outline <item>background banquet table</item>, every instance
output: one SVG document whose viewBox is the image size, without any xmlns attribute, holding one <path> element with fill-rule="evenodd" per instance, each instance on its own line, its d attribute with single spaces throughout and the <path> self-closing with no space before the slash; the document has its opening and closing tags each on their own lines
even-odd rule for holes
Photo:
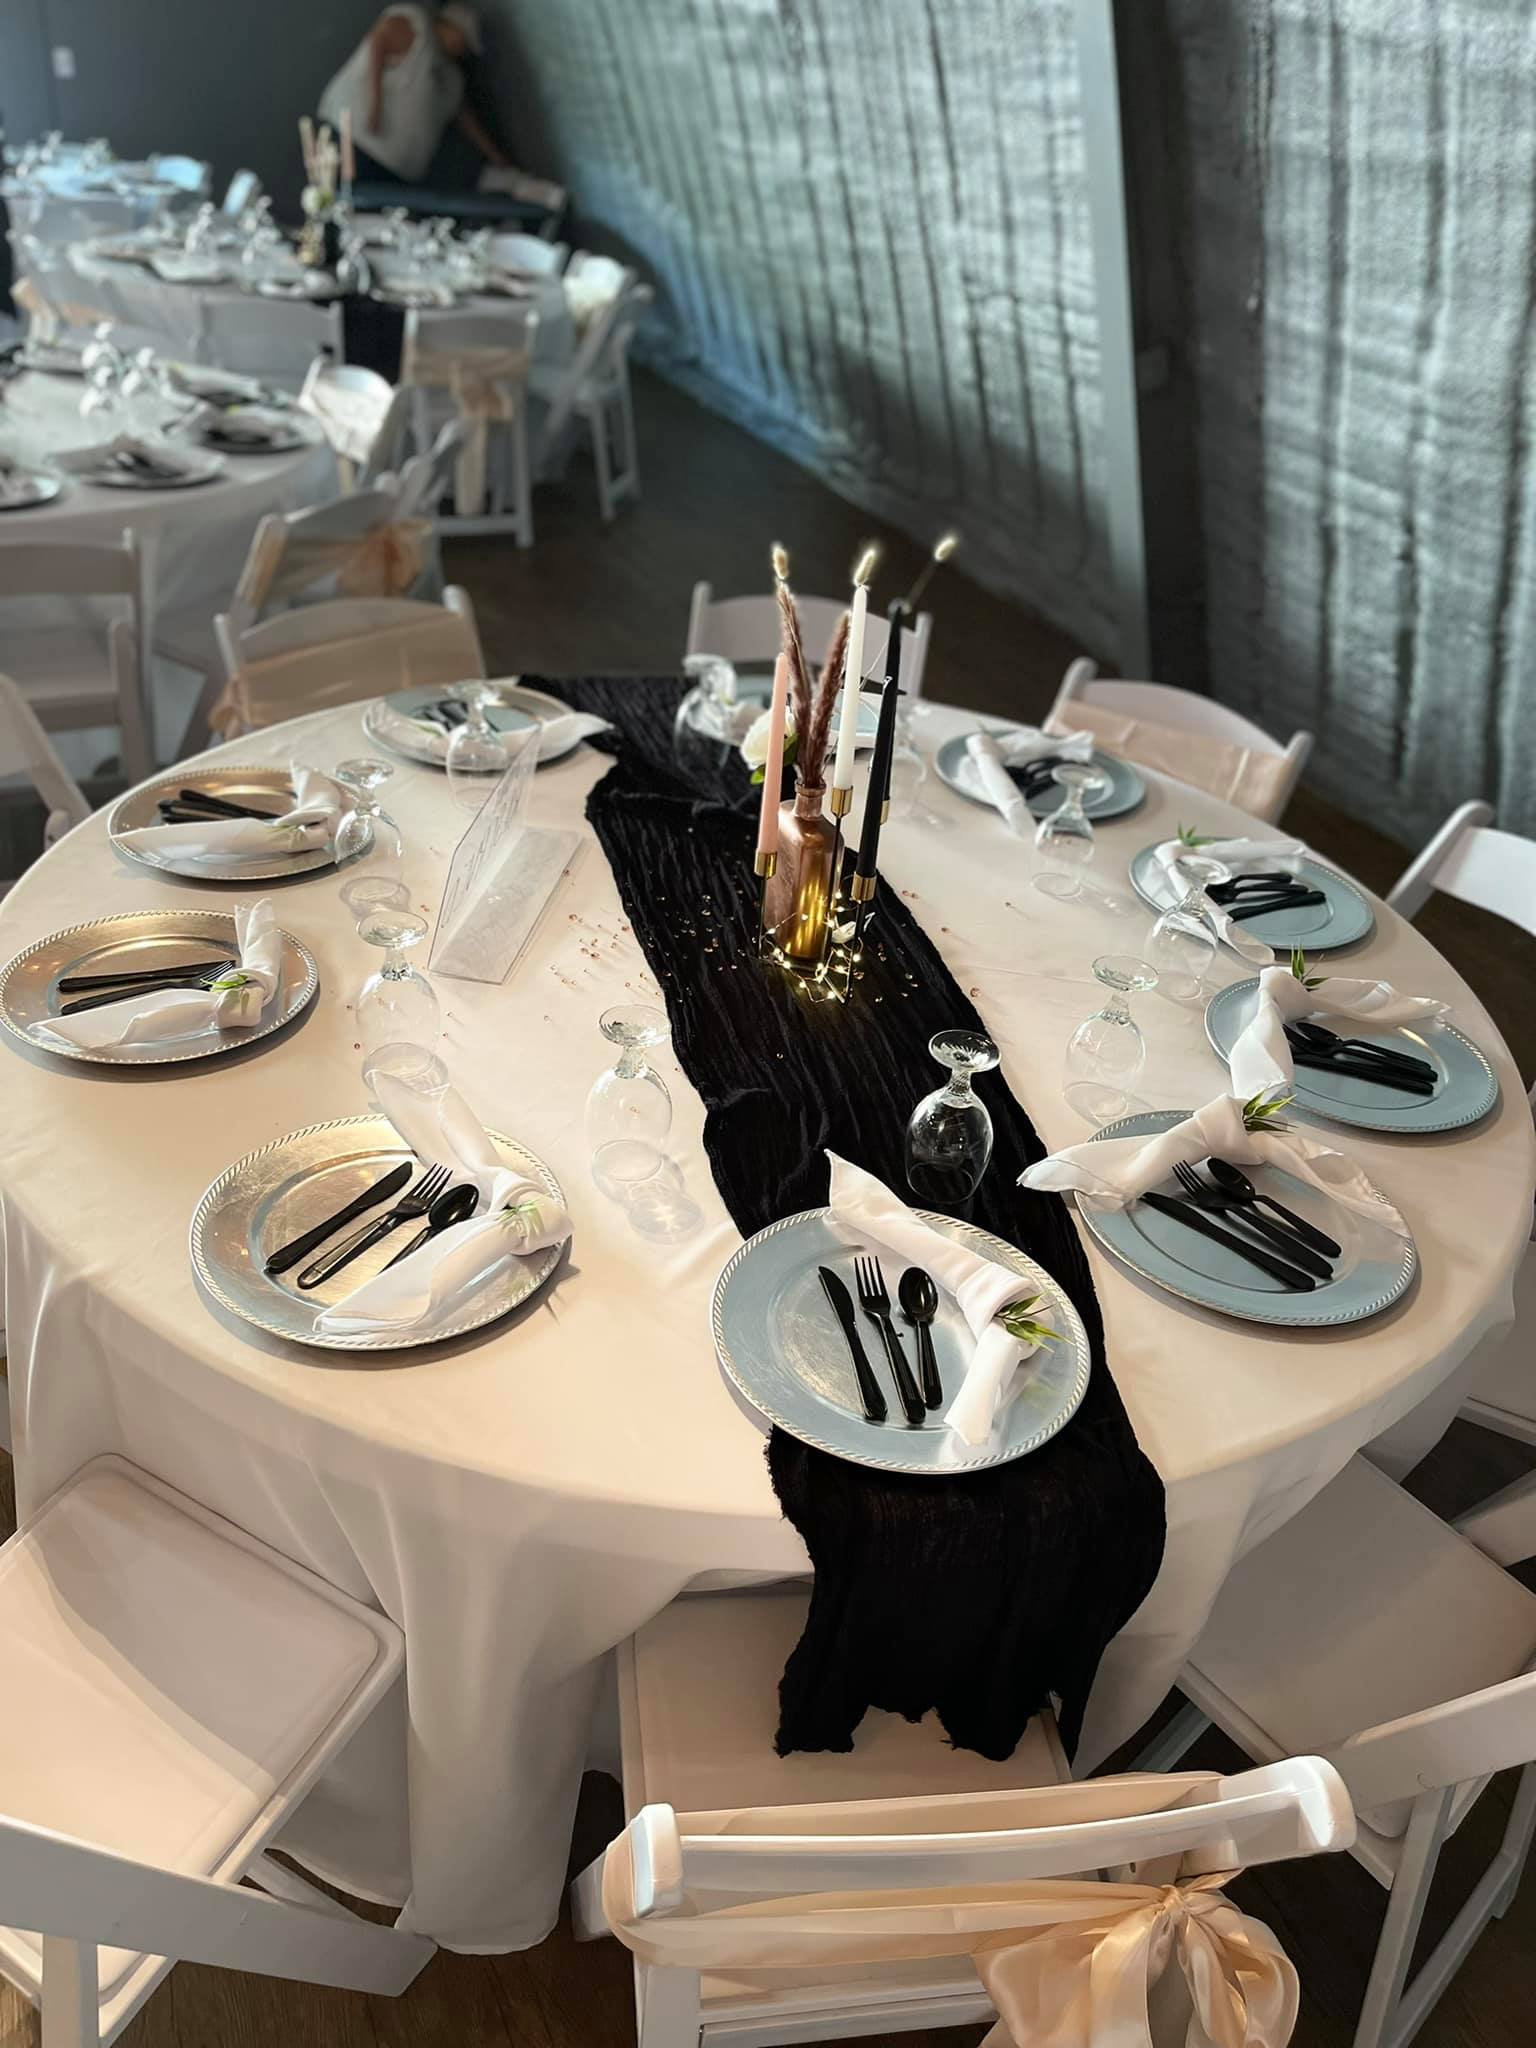
<svg viewBox="0 0 1536 2048">
<path fill-rule="evenodd" d="M 532 1944 L 552 1925 L 605 1651 L 700 1576 L 795 1574 L 807 1563 L 769 1488 L 761 1435 L 728 1391 L 711 1354 L 709 1303 L 715 1277 L 739 1241 L 708 1174 L 698 1096 L 663 1059 L 675 1101 L 673 1234 L 592 1184 L 580 1114 L 588 1084 L 608 1059 L 596 1022 L 607 1004 L 656 997 L 582 809 L 607 760 L 587 747 L 537 775 L 533 819 L 579 829 L 581 850 L 505 987 L 443 981 L 443 1051 L 476 1111 L 541 1154 L 563 1182 L 575 1240 L 552 1285 L 483 1339 L 369 1361 L 288 1347 L 223 1316 L 197 1291 L 187 1252 L 187 1225 L 202 1191 L 235 1157 L 292 1129 L 366 1108 L 351 996 L 372 963 L 327 871 L 277 890 L 280 918 L 318 956 L 319 1004 L 292 1032 L 239 1059 L 122 1078 L 6 1045 L 0 1060 L 7 1329 L 19 1495 L 26 1513 L 93 1454 L 117 1450 L 394 1616 L 408 1637 L 408 1728 L 384 1718 L 300 1814 L 288 1846 L 356 1892 L 407 1904 L 407 1923 L 461 1949 Z M 1163 1696 L 1234 1558 L 1296 1511 L 1365 1443 L 1399 1467 L 1426 1449 L 1458 1402 L 1480 1339 L 1510 1317 L 1510 1276 L 1528 1231 L 1536 1142 L 1517 1072 L 1475 996 L 1419 935 L 1377 904 L 1378 934 L 1350 959 L 1410 990 L 1443 996 L 1497 1064 L 1504 1100 L 1477 1130 L 1413 1143 L 1350 1131 L 1344 1141 L 1416 1230 L 1423 1271 L 1400 1307 L 1358 1329 L 1304 1335 L 1230 1322 L 1173 1304 L 1088 1246 L 1110 1362 L 1138 1435 L 1167 1487 L 1168 1547 L 1156 1588 L 1105 1658 L 1077 1762 L 1087 1768 L 1133 1731 Z M 1053 901 L 1028 888 L 1029 854 L 997 819 L 930 780 L 923 793 L 935 822 L 897 816 L 883 843 L 886 885 L 900 888 L 1001 1045 L 1003 1075 L 1049 1146 L 1086 1135 L 1060 1094 L 1062 1047 L 1098 1002 L 1089 961 L 1144 937 L 1148 913 Z M 0 958 L 87 915 L 232 900 L 239 893 L 154 875 L 114 857 L 98 816 L 41 859 L 0 907 Z M 1207 1101 L 1222 1079 L 1198 1013 L 1151 996 L 1137 1003 L 1150 1051 L 1142 1093 L 1153 1107 Z M 400 765 L 383 798 L 406 835 L 413 902 L 434 911 L 461 818 L 437 771 Z M 1250 823 L 1225 804 L 1156 779 L 1140 812 L 1099 829 L 1095 881 L 1120 891 L 1130 855 L 1187 822 L 1213 832 Z M 308 718 L 220 750 L 227 759 L 326 765 L 363 750 L 360 707 Z M 925 751 L 975 718 L 926 706 L 918 723 Z"/>
</svg>

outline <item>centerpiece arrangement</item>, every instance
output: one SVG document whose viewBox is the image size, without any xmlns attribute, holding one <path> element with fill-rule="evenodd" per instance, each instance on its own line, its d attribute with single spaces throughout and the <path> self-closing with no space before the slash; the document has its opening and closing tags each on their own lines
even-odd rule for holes
<svg viewBox="0 0 1536 2048">
<path fill-rule="evenodd" d="M 861 833 L 853 873 L 844 883 L 843 821 L 852 809 L 870 579 L 879 557 L 875 547 L 865 549 L 854 568 L 851 604 L 837 625 L 819 676 L 813 680 L 784 548 L 775 544 L 772 565 L 783 638 L 768 713 L 760 774 L 762 793 L 755 870 L 762 883 L 762 949 L 764 956 L 805 983 L 846 996 L 876 884 L 880 831 L 888 812 L 899 698 L 903 638 L 916 602 L 937 566 L 955 552 L 959 537 L 945 535 L 910 592 L 889 606 L 886 660 Z M 842 701 L 829 789 L 827 780 L 833 713 L 841 689 Z M 783 770 L 793 760 L 794 795 L 783 799 Z"/>
<path fill-rule="evenodd" d="M 342 216 L 349 212 L 355 169 L 355 154 L 349 110 L 344 110 L 339 138 L 326 123 L 317 128 L 307 114 L 298 121 L 306 182 L 300 198 L 305 221 L 299 244 L 300 259 L 306 269 L 335 270 L 339 262 Z"/>
</svg>

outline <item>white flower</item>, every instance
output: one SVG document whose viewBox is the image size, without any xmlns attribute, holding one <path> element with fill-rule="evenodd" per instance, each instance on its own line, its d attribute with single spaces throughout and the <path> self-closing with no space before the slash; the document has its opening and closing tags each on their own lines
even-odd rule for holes
<svg viewBox="0 0 1536 2048">
<path fill-rule="evenodd" d="M 320 214 L 330 203 L 330 195 L 313 184 L 305 186 L 301 195 L 301 205 L 306 217 L 313 218 Z"/>
<path fill-rule="evenodd" d="M 749 768 L 755 770 L 763 767 L 766 761 L 772 713 L 765 709 L 753 721 L 740 742 L 739 750 L 743 760 Z M 785 733 L 786 739 L 795 731 L 793 714 L 786 711 Z"/>
</svg>

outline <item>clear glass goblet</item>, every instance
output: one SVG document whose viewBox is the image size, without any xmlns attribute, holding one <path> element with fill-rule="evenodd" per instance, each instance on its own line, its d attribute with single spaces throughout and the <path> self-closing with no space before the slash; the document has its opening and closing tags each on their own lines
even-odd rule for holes
<svg viewBox="0 0 1536 2048">
<path fill-rule="evenodd" d="M 477 814 L 489 795 L 495 779 L 506 772 L 510 758 L 505 741 L 489 724 L 486 707 L 499 701 L 494 687 L 482 682 L 465 683 L 460 692 L 467 711 L 465 722 L 454 729 L 445 754 L 450 796 L 461 809 Z"/>
<path fill-rule="evenodd" d="M 1158 971 L 1161 991 L 1176 1001 L 1195 1001 L 1203 992 L 1204 978 L 1215 957 L 1218 943 L 1208 916 L 1212 906 L 1204 891 L 1212 884 L 1229 878 L 1231 870 L 1226 864 L 1193 850 L 1178 857 L 1168 875 L 1169 885 L 1179 893 L 1178 899 L 1155 920 L 1146 947 L 1146 957 Z"/>
<path fill-rule="evenodd" d="M 1084 810 L 1085 797 L 1100 786 L 1103 778 L 1088 764 L 1062 763 L 1054 769 L 1052 779 L 1064 792 L 1062 803 L 1039 822 L 1034 839 L 1042 867 L 1031 879 L 1037 891 L 1067 901 L 1082 894 L 1082 872 L 1094 857 L 1094 829 Z"/>
<path fill-rule="evenodd" d="M 598 1176 L 620 1183 L 640 1181 L 659 1171 L 664 1159 L 664 1143 L 671 1126 L 672 1104 L 668 1088 L 646 1059 L 647 1048 L 667 1038 L 669 1026 L 663 1010 L 637 1005 L 610 1008 L 599 1018 L 599 1029 L 620 1050 L 614 1065 L 598 1077 L 589 1094 L 585 1110 L 585 1132 L 593 1148 L 592 1168 Z"/>
<path fill-rule="evenodd" d="M 1066 1048 L 1064 1097 L 1074 1108 L 1094 1122 L 1106 1123 L 1129 1113 L 1137 1106 L 1129 1090 L 1145 1068 L 1146 1042 L 1129 1009 L 1128 995 L 1158 987 L 1157 969 L 1138 956 L 1104 955 L 1093 961 L 1093 975 L 1110 993 L 1100 1009 L 1076 1029 Z"/>
<path fill-rule="evenodd" d="M 354 871 L 338 893 L 359 924 L 370 911 L 383 908 L 404 909 L 409 905 L 409 890 L 404 881 L 388 875 Z"/>
<path fill-rule="evenodd" d="M 970 1200 L 985 1173 L 993 1148 L 993 1125 L 988 1109 L 972 1089 L 972 1076 L 995 1068 L 1000 1058 L 997 1046 L 982 1033 L 954 1028 L 937 1034 L 929 1042 L 929 1054 L 950 1073 L 949 1082 L 920 1101 L 908 1122 L 905 1137 L 905 1163 L 908 1186 L 926 1202 L 951 1208 Z"/>
<path fill-rule="evenodd" d="M 335 772 L 336 780 L 351 793 L 352 804 L 339 821 L 334 842 L 334 864 L 347 875 L 341 894 L 350 905 L 350 888 L 363 875 L 399 882 L 402 876 L 404 849 L 399 827 L 379 806 L 375 793 L 394 773 L 392 765 L 373 757 L 360 757 L 341 762 Z"/>
<path fill-rule="evenodd" d="M 385 1078 L 429 1104 L 445 1095 L 451 1083 L 449 1072 L 442 1060 L 426 1046 L 404 1041 L 392 1041 L 366 1053 L 362 1066 L 363 1079 L 370 1092 L 372 1107 L 376 1113 L 388 1115 L 387 1107 L 378 1097 L 379 1080 Z"/>
<path fill-rule="evenodd" d="M 409 964 L 408 953 L 428 936 L 428 919 L 414 912 L 385 906 L 372 909 L 359 921 L 358 932 L 364 942 L 384 950 L 384 961 L 362 984 L 356 1003 L 357 1027 L 365 1050 L 375 1051 L 385 1045 L 404 1042 L 429 1048 L 436 1042 L 440 1028 L 440 1010 L 437 995 L 426 977 Z"/>
</svg>

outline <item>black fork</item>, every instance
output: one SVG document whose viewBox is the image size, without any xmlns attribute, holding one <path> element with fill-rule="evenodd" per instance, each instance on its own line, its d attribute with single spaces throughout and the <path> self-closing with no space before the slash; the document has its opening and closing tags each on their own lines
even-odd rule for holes
<svg viewBox="0 0 1536 2048">
<path fill-rule="evenodd" d="M 451 1175 L 448 1168 L 434 1166 L 426 1171 L 402 1199 L 381 1218 L 362 1227 L 297 1275 L 297 1286 L 306 1290 L 317 1286 L 403 1223 L 425 1215 L 435 1198 L 446 1189 Z"/>
<path fill-rule="evenodd" d="M 899 1399 L 909 1426 L 920 1426 L 927 1416 L 924 1402 L 890 1317 L 891 1303 L 878 1259 L 861 1255 L 855 1259 L 855 1279 L 860 1307 L 879 1329 Z"/>
<path fill-rule="evenodd" d="M 1294 1230 L 1257 1214 L 1252 1206 L 1237 1199 L 1200 1176 L 1192 1165 L 1179 1161 L 1174 1168 L 1174 1177 L 1196 1205 L 1213 1214 L 1220 1214 L 1249 1231 L 1263 1243 L 1272 1245 L 1314 1278 L 1326 1280 L 1333 1278 L 1333 1267 L 1316 1249 L 1306 1244 Z"/>
</svg>

